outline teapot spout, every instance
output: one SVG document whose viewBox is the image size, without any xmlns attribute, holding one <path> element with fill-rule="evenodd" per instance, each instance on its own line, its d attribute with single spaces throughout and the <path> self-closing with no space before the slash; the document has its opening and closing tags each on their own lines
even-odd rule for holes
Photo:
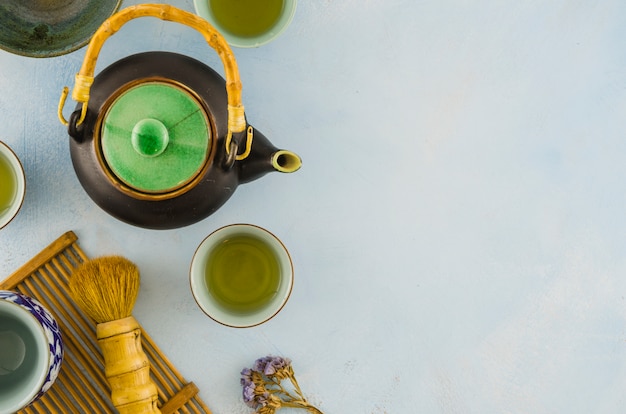
<svg viewBox="0 0 626 414">
<path fill-rule="evenodd" d="M 272 154 L 271 161 L 272 167 L 277 171 L 285 173 L 291 173 L 297 171 L 301 167 L 302 163 L 301 158 L 296 154 L 288 150 L 281 149 L 276 151 Z"/>
<path fill-rule="evenodd" d="M 298 155 L 291 151 L 283 149 L 279 149 L 272 145 L 266 137 L 254 128 L 252 145 L 249 156 L 238 163 L 239 169 L 239 182 L 244 183 L 249 182 L 261 177 L 267 173 L 275 171 L 285 173 L 291 173 L 296 171 L 301 168 L 302 163 L 301 159 Z"/>
</svg>

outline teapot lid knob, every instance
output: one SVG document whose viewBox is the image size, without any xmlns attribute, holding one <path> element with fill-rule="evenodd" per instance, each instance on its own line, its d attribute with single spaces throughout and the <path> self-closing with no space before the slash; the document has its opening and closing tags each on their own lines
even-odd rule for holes
<svg viewBox="0 0 626 414">
<path fill-rule="evenodd" d="M 146 157 L 154 157 L 162 154 L 165 150 L 169 142 L 169 134 L 166 126 L 159 120 L 151 118 L 145 118 L 136 123 L 132 130 L 131 141 L 133 149 L 139 154 Z"/>
</svg>

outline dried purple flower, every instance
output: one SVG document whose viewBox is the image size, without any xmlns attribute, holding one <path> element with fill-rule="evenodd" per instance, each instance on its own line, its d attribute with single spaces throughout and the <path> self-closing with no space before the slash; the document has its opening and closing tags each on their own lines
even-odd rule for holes
<svg viewBox="0 0 626 414">
<path fill-rule="evenodd" d="M 257 406 L 257 402 L 255 400 L 255 387 L 254 383 L 250 382 L 243 383 L 243 381 L 242 380 L 243 390 L 243 399 L 246 404 L 252 408 L 254 408 Z"/>
<path fill-rule="evenodd" d="M 253 370 L 262 373 L 267 376 L 272 376 L 285 369 L 291 366 L 291 359 L 277 356 L 265 356 L 267 357 L 260 358 L 256 360 L 253 366 Z"/>
<path fill-rule="evenodd" d="M 266 390 L 256 395 L 256 400 L 258 404 L 264 407 L 269 405 L 269 404 L 271 400 L 271 394 L 267 391 Z"/>
<path fill-rule="evenodd" d="M 323 414 L 320 410 L 308 403 L 302 393 L 295 377 L 290 359 L 276 356 L 266 356 L 255 361 L 252 369 L 246 368 L 242 370 L 240 382 L 243 387 L 243 400 L 249 406 L 256 409 L 256 414 L 272 414 L 281 407 L 304 408 L 312 413 Z M 292 394 L 289 389 L 284 387 L 281 382 L 288 378 L 292 388 L 297 395 Z"/>
<path fill-rule="evenodd" d="M 254 362 L 252 370 L 259 372 L 264 373 L 266 363 L 273 357 L 269 356 L 267 356 L 258 359 Z"/>
<path fill-rule="evenodd" d="M 242 386 L 249 382 L 252 382 L 252 370 L 248 368 L 244 368 L 241 372 L 241 378 L 240 382 Z"/>
</svg>

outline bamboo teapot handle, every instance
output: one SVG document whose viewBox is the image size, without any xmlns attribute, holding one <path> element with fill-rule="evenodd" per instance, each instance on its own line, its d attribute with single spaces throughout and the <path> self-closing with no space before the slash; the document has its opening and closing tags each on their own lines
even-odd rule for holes
<svg viewBox="0 0 626 414">
<path fill-rule="evenodd" d="M 80 71 L 76 74 L 72 97 L 76 102 L 82 103 L 82 110 L 76 125 L 80 125 L 84 121 L 96 64 L 99 53 L 105 41 L 119 30 L 123 25 L 131 20 L 141 17 L 155 17 L 162 20 L 180 23 L 190 27 L 201 33 L 206 41 L 218 54 L 224 67 L 228 102 L 228 133 L 226 151 L 230 151 L 230 139 L 233 133 L 243 132 L 246 128 L 244 109 L 241 100 L 241 83 L 236 60 L 229 45 L 222 35 L 206 20 L 194 14 L 166 4 L 140 4 L 125 8 L 110 17 L 97 29 L 88 46 Z M 59 103 L 58 116 L 63 125 L 69 125 L 63 116 L 62 112 L 69 89 L 65 86 Z M 239 155 L 236 159 L 243 159 Z"/>
</svg>

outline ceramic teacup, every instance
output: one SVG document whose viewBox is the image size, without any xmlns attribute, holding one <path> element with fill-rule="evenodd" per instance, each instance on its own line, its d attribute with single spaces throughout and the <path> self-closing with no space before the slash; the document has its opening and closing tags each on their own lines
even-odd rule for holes
<svg viewBox="0 0 626 414">
<path fill-rule="evenodd" d="M 24 170 L 20 161 L 16 154 L 4 142 L 0 141 L 0 229 L 6 226 L 17 214 L 23 204 L 25 193 L 25 177 Z"/>
<path fill-rule="evenodd" d="M 272 318 L 283 308 L 289 297 L 293 286 L 293 265 L 287 249 L 279 239 L 267 230 L 251 224 L 234 224 L 217 229 L 202 241 L 193 257 L 190 270 L 190 283 L 193 296 L 201 310 L 211 318 L 224 325 L 234 327 L 249 327 L 261 324 Z"/>
<path fill-rule="evenodd" d="M 0 414 L 10 414 L 26 407 L 41 397 L 52 385 L 56 379 L 60 369 L 63 357 L 63 347 L 59 327 L 55 319 L 45 307 L 38 301 L 23 294 L 4 290 L 0 290 Z"/>
<path fill-rule="evenodd" d="M 258 47 L 272 41 L 284 32 L 291 22 L 296 10 L 297 0 L 194 0 L 196 13 L 211 23 L 223 36 L 231 46 L 246 48 Z"/>
</svg>

